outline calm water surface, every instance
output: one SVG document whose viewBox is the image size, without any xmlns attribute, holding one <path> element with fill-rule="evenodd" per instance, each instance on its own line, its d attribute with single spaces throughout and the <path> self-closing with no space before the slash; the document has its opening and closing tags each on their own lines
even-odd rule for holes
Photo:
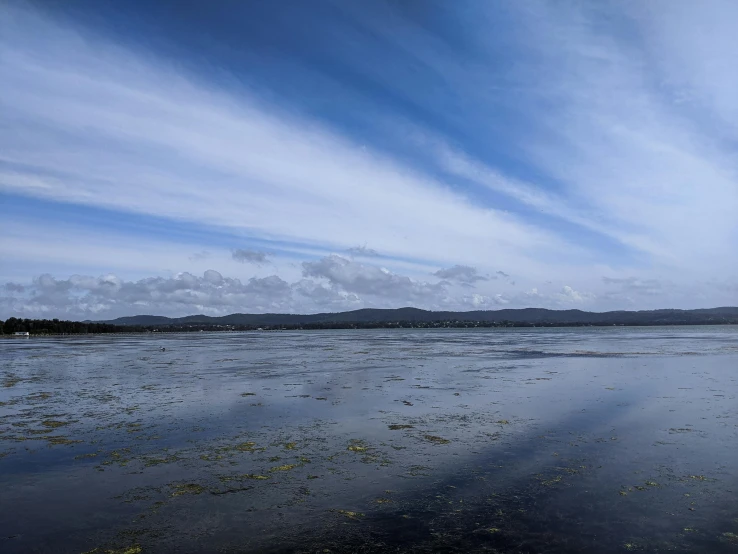
<svg viewBox="0 0 738 554">
<path fill-rule="evenodd" d="M 195 334 L 9 339 L 0 341 L 0 551 L 5 553 L 314 552 L 738 552 L 738 328 L 732 327 L 540 330 L 400 330 Z"/>
</svg>

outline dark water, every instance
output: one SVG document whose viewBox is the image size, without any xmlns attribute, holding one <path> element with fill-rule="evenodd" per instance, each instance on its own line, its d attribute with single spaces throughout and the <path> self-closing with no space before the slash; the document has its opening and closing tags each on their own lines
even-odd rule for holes
<svg viewBox="0 0 738 554">
<path fill-rule="evenodd" d="M 285 332 L 1 340 L 0 345 L 0 551 L 5 553 L 268 552 L 738 552 L 738 327 L 554 330 L 448 330 Z"/>
</svg>

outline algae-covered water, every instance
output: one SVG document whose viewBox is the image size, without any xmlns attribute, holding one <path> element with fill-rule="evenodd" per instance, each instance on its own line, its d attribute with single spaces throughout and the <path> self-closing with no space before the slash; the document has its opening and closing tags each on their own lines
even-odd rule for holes
<svg viewBox="0 0 738 554">
<path fill-rule="evenodd" d="M 677 327 L 543 330 L 400 330 L 170 334 L 16 339 L 0 340 L 0 551 L 5 553 L 318 552 L 513 552 L 517 553 L 738 552 L 738 327 Z"/>
</svg>

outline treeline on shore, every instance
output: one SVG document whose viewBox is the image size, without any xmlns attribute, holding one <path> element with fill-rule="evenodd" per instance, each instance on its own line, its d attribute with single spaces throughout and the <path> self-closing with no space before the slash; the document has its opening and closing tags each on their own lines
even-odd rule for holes
<svg viewBox="0 0 738 554">
<path fill-rule="evenodd" d="M 293 330 L 349 329 L 401 329 L 419 328 L 424 329 L 457 328 L 562 327 L 623 326 L 662 325 L 665 323 L 629 322 L 616 324 L 608 323 L 558 322 L 483 321 L 443 320 L 422 322 L 418 321 L 371 322 L 316 322 L 296 324 L 266 325 L 231 324 L 233 325 L 198 323 L 154 325 L 119 325 L 101 322 L 83 322 L 54 319 L 23 319 L 11 317 L 4 322 L 0 320 L 0 335 L 13 335 L 18 332 L 27 332 L 31 335 L 64 335 L 87 334 L 136 333 L 165 332 L 163 333 L 196 332 L 258 331 Z M 723 321 L 703 324 L 714 324 L 727 323 Z"/>
<path fill-rule="evenodd" d="M 32 335 L 63 334 L 113 333 L 130 332 L 143 332 L 148 329 L 138 326 L 126 326 L 103 323 L 82 322 L 53 319 L 24 319 L 12 317 L 3 322 L 0 319 L 0 334 L 5 335 L 12 335 L 18 332 L 27 332 Z"/>
</svg>

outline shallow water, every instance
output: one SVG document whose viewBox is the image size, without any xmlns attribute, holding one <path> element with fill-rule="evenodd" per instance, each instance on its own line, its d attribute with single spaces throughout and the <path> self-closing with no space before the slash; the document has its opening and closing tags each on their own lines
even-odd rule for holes
<svg viewBox="0 0 738 554">
<path fill-rule="evenodd" d="M 4 552 L 375 552 L 738 552 L 738 327 L 673 328 L 416 330 L 219 333 L 8 339 L 0 341 L 0 549 Z"/>
</svg>

